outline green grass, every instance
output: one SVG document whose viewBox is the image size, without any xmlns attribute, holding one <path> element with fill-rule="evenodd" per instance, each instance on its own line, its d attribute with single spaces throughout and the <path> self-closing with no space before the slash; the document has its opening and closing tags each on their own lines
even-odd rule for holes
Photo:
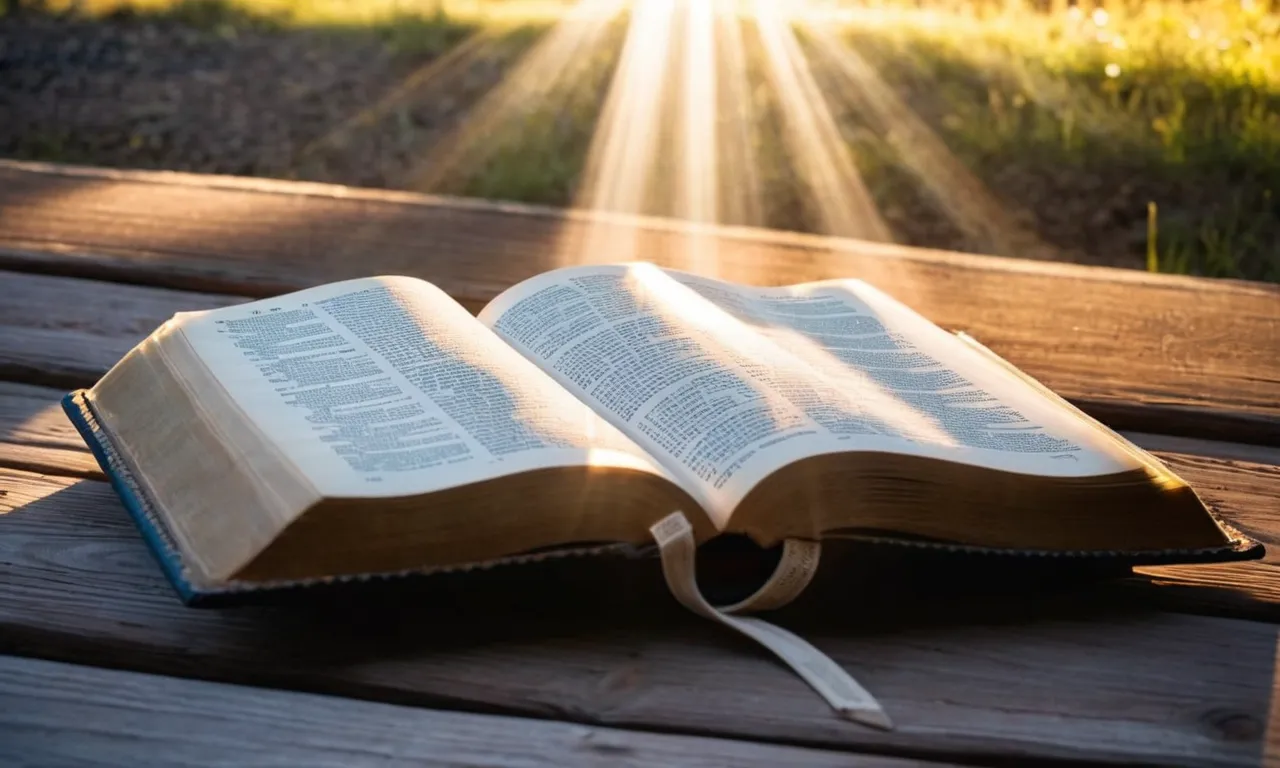
<svg viewBox="0 0 1280 768">
<path fill-rule="evenodd" d="M 980 7 L 964 14 L 953 11 L 867 13 L 855 18 L 843 35 L 937 132 L 950 149 L 1013 205 L 1029 203 L 1040 220 L 1076 248 L 1091 247 L 1086 237 L 1070 238 L 1070 230 L 1126 232 L 1132 254 L 1162 271 L 1280 281 L 1280 209 L 1272 192 L 1280 188 L 1280 17 L 1268 2 L 1108 3 L 1105 17 L 1087 5 L 1074 12 L 1035 13 L 1012 5 Z M 1148 261 L 1148 205 L 1156 204 L 1154 258 Z"/>
<path fill-rule="evenodd" d="M 524 102 L 508 122 L 485 140 L 486 150 L 461 181 L 445 191 L 477 197 L 556 205 L 569 205 L 573 202 L 587 157 L 595 125 L 600 114 L 621 48 L 625 25 L 618 21 L 605 33 L 604 43 L 572 64 L 571 72 L 542 99 Z"/>
<path fill-rule="evenodd" d="M 1271 191 L 1280 188 L 1280 26 L 1273 8 L 1260 0 L 1247 10 L 1239 1 L 1110 3 L 1107 18 L 1093 16 L 1094 8 L 1033 10 L 1020 3 L 935 2 L 923 11 L 887 3 L 849 18 L 840 36 L 854 45 L 955 156 L 977 176 L 1008 213 L 1069 259 L 1220 277 L 1280 281 L 1280 211 Z M 545 110 L 479 168 L 462 190 L 468 194 L 553 204 L 569 203 L 596 112 L 590 97 L 576 110 Z M 902 239 L 913 244 L 983 250 L 982 243 L 966 239 L 943 208 L 925 192 L 883 134 L 860 121 L 856 107 L 841 108 L 840 85 L 816 69 L 858 165 L 883 214 Z M 763 225 L 789 229 L 814 229 L 817 219 L 782 140 L 777 99 L 767 88 L 758 53 L 747 62 L 755 87 L 754 153 L 765 196 Z"/>
</svg>

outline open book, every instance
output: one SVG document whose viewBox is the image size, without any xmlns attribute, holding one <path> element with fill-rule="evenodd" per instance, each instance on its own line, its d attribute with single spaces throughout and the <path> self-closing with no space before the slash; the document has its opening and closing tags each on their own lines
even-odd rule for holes
<svg viewBox="0 0 1280 768">
<path fill-rule="evenodd" d="M 655 524 L 680 511 L 696 544 L 723 534 L 743 534 L 764 547 L 844 536 L 1005 552 L 1128 556 L 1133 562 L 1230 559 L 1258 556 L 1258 547 L 1216 520 L 1190 487 L 1158 462 L 976 344 L 950 334 L 865 282 L 841 280 L 778 288 L 745 287 L 641 264 L 563 268 L 534 277 L 500 294 L 476 318 L 432 284 L 406 277 L 359 278 L 229 308 L 177 315 L 126 356 L 93 389 L 72 395 L 66 406 L 152 539 L 177 563 L 169 574 L 187 595 L 311 580 L 460 567 L 513 559 L 652 545 Z"/>
<path fill-rule="evenodd" d="M 171 535 L 196 588 L 460 565 L 551 549 L 651 543 L 650 526 L 676 509 L 686 513 L 699 543 L 723 532 L 746 534 L 765 547 L 789 538 L 870 535 L 1044 552 L 1210 550 L 1234 547 L 1233 538 L 1205 509 L 1192 489 L 1157 462 L 987 353 L 942 330 L 871 286 L 851 279 L 772 289 L 742 287 L 641 264 L 568 268 L 540 275 L 502 293 L 475 318 L 442 291 L 416 278 L 384 277 L 347 281 L 230 308 L 178 315 L 126 356 L 85 397 Z"/>
</svg>

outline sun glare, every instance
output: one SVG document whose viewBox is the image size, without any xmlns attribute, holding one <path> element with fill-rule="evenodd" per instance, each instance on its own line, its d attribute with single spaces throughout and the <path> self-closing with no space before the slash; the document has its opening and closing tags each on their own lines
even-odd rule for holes
<svg viewBox="0 0 1280 768">
<path fill-rule="evenodd" d="M 686 2 L 683 41 L 684 51 L 682 115 L 679 122 L 681 129 L 680 193 L 677 197 L 676 216 L 694 221 L 713 222 L 718 220 L 717 161 L 715 141 L 717 113 L 717 77 L 713 19 L 714 7 L 712 2 Z"/>
<path fill-rule="evenodd" d="M 717 0 L 714 17 L 714 39 L 718 77 L 716 125 L 718 130 L 715 140 L 720 174 L 720 221 L 727 224 L 764 226 L 764 192 L 750 131 L 757 121 L 752 85 L 748 76 L 747 61 L 741 20 L 736 12 L 737 0 Z"/>
<path fill-rule="evenodd" d="M 674 0 L 640 0 L 632 5 L 630 26 L 604 109 L 593 138 L 578 203 L 586 207 L 625 213 L 643 213 L 650 181 L 659 153 L 663 92 L 670 63 L 671 42 L 677 4 Z"/>
<path fill-rule="evenodd" d="M 798 173 L 811 190 L 826 234 L 880 241 L 891 241 L 890 233 L 860 175 L 823 94 L 819 89 L 793 31 L 790 16 L 785 13 L 783 5 L 772 0 L 756 0 L 754 11 L 765 53 L 769 78 L 782 104 L 787 145 Z"/>
<path fill-rule="evenodd" d="M 579 0 L 521 59 L 497 87 L 490 91 L 444 139 L 436 144 L 409 175 L 411 188 L 425 190 L 438 189 L 455 176 L 482 165 L 496 148 L 494 139 L 504 127 L 517 124 L 534 109 L 544 104 L 555 92 L 573 84 L 580 77 L 592 50 L 600 44 L 607 27 L 623 10 L 625 0 Z"/>
<path fill-rule="evenodd" d="M 574 207 L 625 216 L 661 216 L 688 222 L 687 237 L 663 253 L 639 253 L 635 228 L 588 222 L 565 233 L 554 260 L 563 265 L 610 261 L 652 260 L 706 274 L 719 274 L 718 238 L 699 224 L 771 226 L 765 183 L 777 183 L 776 170 L 762 165 L 761 141 L 768 143 L 782 158 L 798 199 L 819 234 L 891 243 L 894 236 L 859 169 L 859 144 L 841 131 L 842 116 L 852 114 L 876 131 L 875 138 L 917 182 L 934 203 L 977 247 L 1002 254 L 1036 256 L 1048 250 L 1006 210 L 838 31 L 852 24 L 891 23 L 863 8 L 856 14 L 847 5 L 769 0 L 578 0 L 511 70 L 416 166 L 413 187 L 424 191 L 459 188 L 458 179 L 483 170 L 500 143 L 495 136 L 522 137 L 535 109 L 556 114 L 558 94 L 572 91 L 591 61 L 597 62 L 592 81 L 603 92 L 586 154 L 567 195 Z M 616 52 L 616 63 L 604 80 L 598 67 L 601 52 Z"/>
<path fill-rule="evenodd" d="M 842 94 L 860 108 L 863 118 L 875 126 L 903 164 L 950 219 L 973 243 L 989 253 L 1035 257 L 1048 251 L 1035 235 L 1015 221 L 991 195 L 983 184 L 947 147 L 925 122 L 901 100 L 854 47 L 843 42 L 819 20 L 806 19 L 802 26 L 815 51 L 815 58 L 838 74 Z"/>
</svg>

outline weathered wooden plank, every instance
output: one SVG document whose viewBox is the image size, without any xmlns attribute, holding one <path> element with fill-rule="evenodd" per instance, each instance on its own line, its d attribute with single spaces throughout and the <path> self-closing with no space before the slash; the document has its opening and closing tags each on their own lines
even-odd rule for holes
<svg viewBox="0 0 1280 768">
<path fill-rule="evenodd" d="M 1280 448 L 1235 444 L 1132 432 L 1128 437 L 1154 453 L 1201 492 L 1204 498 L 1236 525 L 1268 543 L 1277 544 L 1275 558 L 1280 556 Z M 64 390 L 0 381 L 0 466 L 66 476 L 103 478 L 86 445 L 63 414 L 59 401 Z M 1230 568 L 1252 569 L 1254 564 L 1240 564 Z"/>
<path fill-rule="evenodd" d="M 725 228 L 691 228 L 671 222 L 316 185 L 157 173 L 122 172 L 3 162 L 0 171 L 0 262 L 15 267 L 256 296 L 373 272 L 407 274 L 429 279 L 476 309 L 499 291 L 525 277 L 565 263 L 643 259 L 750 283 L 779 284 L 834 277 L 863 277 L 910 304 L 944 327 L 966 330 L 1045 383 L 1119 428 L 1267 444 L 1280 439 L 1280 287 L 936 252 L 800 235 Z"/>
<path fill-rule="evenodd" d="M 1161 454 L 1179 454 L 1275 465 L 1280 465 L 1280 445 L 1261 445 L 1208 440 L 1152 433 L 1126 431 L 1121 434 L 1135 444 L 1147 450 Z"/>
<path fill-rule="evenodd" d="M 684 766 L 830 766 L 880 768 L 941 765 L 899 759 L 722 739 L 641 732 L 521 718 L 431 710 L 329 696 L 255 688 L 11 657 L 0 659 L 0 762 L 6 765 L 161 766 L 221 766 L 237 763 L 322 766 L 404 765 L 427 766 L 598 766 L 602 764 Z"/>
<path fill-rule="evenodd" d="M 1280 621 L 1280 488 L 1280 449 L 1133 433 L 1129 437 L 1155 453 L 1192 484 L 1216 510 L 1270 547 L 1267 558 L 1260 562 L 1139 569 L 1168 593 L 1160 604 L 1168 609 Z M 58 402 L 63 391 L 0 381 L 0 466 L 60 476 L 103 478 L 102 473 L 78 434 L 66 419 Z"/>
<path fill-rule="evenodd" d="M 36 275 L 0 272 L 0 289 L 6 297 L 0 304 L 0 378 L 63 388 L 91 384 L 128 351 L 178 311 L 214 308 L 244 301 L 240 298 Z"/>
<path fill-rule="evenodd" d="M 1280 622 L 1280 463 L 1266 464 L 1242 461 L 1226 461 L 1191 455 L 1158 452 L 1159 456 L 1177 473 L 1191 482 L 1203 498 L 1243 531 L 1266 545 L 1268 553 L 1263 561 L 1206 565 L 1141 568 L 1138 572 L 1152 579 L 1154 585 L 1170 592 L 1166 597 L 1183 609 L 1246 616 Z M 1249 500 L 1241 503 L 1246 494 Z"/>
<path fill-rule="evenodd" d="M 0 381 L 0 466 L 76 476 L 102 478 L 102 474 L 84 442 L 64 414 L 59 402 L 63 392 L 50 388 Z"/>
<path fill-rule="evenodd" d="M 1255 765 L 1274 744 L 1271 706 L 1277 638 L 1273 625 L 1152 611 L 1140 601 L 1117 602 L 1112 591 L 1083 588 L 1063 594 L 904 597 L 886 577 L 779 617 L 857 675 L 885 704 L 899 728 L 887 734 L 839 720 L 805 684 L 753 646 L 684 611 L 665 594 L 654 564 L 560 564 L 551 570 L 494 571 L 426 582 L 406 591 L 306 596 L 282 605 L 216 610 L 186 609 L 179 604 L 105 483 L 0 471 L 7 514 L 0 515 L 0 647 L 7 652 L 98 665 L 415 704 L 544 717 L 585 723 L 982 762 L 1055 758 L 1169 764 Z"/>
</svg>

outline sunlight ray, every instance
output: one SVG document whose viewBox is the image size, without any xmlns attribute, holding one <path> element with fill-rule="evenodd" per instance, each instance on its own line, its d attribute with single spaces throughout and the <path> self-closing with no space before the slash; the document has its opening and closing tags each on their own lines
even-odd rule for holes
<svg viewBox="0 0 1280 768">
<path fill-rule="evenodd" d="M 718 69 L 717 107 L 719 116 L 715 141 L 718 154 L 720 213 L 719 220 L 728 224 L 755 226 L 764 226 L 764 197 L 758 165 L 751 139 L 751 132 L 758 120 L 749 79 L 741 23 L 737 10 L 737 0 L 715 0 L 715 22 L 716 62 Z"/>
<path fill-rule="evenodd" d="M 604 110 L 593 137 L 578 202 L 585 207 L 628 213 L 642 213 L 654 163 L 657 156 L 663 89 L 669 67 L 675 0 L 636 0 L 622 54 L 611 85 Z"/>
<path fill-rule="evenodd" d="M 445 93 L 477 62 L 484 60 L 499 42 L 500 36 L 492 30 L 484 30 L 473 34 L 441 56 L 417 68 L 374 102 L 344 119 L 304 146 L 295 154 L 292 164 L 295 169 L 299 169 L 329 151 L 342 149 L 353 144 L 360 131 L 373 127 L 398 107 L 417 99 L 422 99 L 425 93 Z"/>
<path fill-rule="evenodd" d="M 722 169 L 716 139 L 718 120 L 717 46 L 714 4 L 703 0 L 681 0 L 680 12 L 683 36 L 680 114 L 678 187 L 675 191 L 674 216 L 690 221 L 714 223 L 720 219 L 720 173 Z M 717 244 L 714 238 L 693 234 L 689 239 L 681 261 L 684 268 L 701 273 L 714 273 L 717 259 Z"/>
<path fill-rule="evenodd" d="M 547 101 L 557 89 L 571 87 L 589 64 L 593 47 L 599 44 L 608 26 L 621 12 L 627 0 L 579 0 L 519 61 L 496 88 L 492 89 L 407 175 L 409 188 L 424 191 L 438 190 L 450 180 L 480 165 L 495 148 L 494 138 L 504 127 L 517 124 L 521 117 L 534 109 L 545 108 Z"/>
<path fill-rule="evenodd" d="M 984 185 L 946 146 L 921 118 L 902 101 L 852 45 L 842 42 L 829 26 L 806 20 L 802 28 L 818 54 L 818 63 L 833 66 L 850 90 L 845 91 L 861 109 L 860 116 L 867 120 L 894 150 L 900 160 L 962 232 L 983 250 L 1000 255 L 1049 258 L 1053 251 L 1005 210 Z"/>
<path fill-rule="evenodd" d="M 676 0 L 635 0 L 631 6 L 628 30 L 602 112 L 596 124 L 574 206 L 625 214 L 644 214 L 659 153 L 664 91 L 672 53 L 671 40 L 676 27 Z M 630 261 L 639 258 L 637 230 L 601 224 L 589 225 L 583 236 L 562 240 L 557 250 L 557 262 L 563 265 L 607 261 Z"/>
<path fill-rule="evenodd" d="M 793 32 L 790 19 L 774 0 L 756 0 L 754 9 L 765 54 L 768 76 L 782 106 L 787 145 L 798 174 L 811 190 L 821 221 L 823 233 L 879 241 L 891 241 L 891 235 L 859 173 L 827 103 L 814 79 Z"/>
<path fill-rule="evenodd" d="M 676 201 L 676 216 L 694 221 L 713 222 L 718 219 L 718 163 L 716 141 L 717 107 L 716 48 L 714 36 L 713 15 L 714 9 L 712 3 L 686 0 L 682 3 L 684 12 L 683 59 L 681 117 L 680 186 Z"/>
</svg>

